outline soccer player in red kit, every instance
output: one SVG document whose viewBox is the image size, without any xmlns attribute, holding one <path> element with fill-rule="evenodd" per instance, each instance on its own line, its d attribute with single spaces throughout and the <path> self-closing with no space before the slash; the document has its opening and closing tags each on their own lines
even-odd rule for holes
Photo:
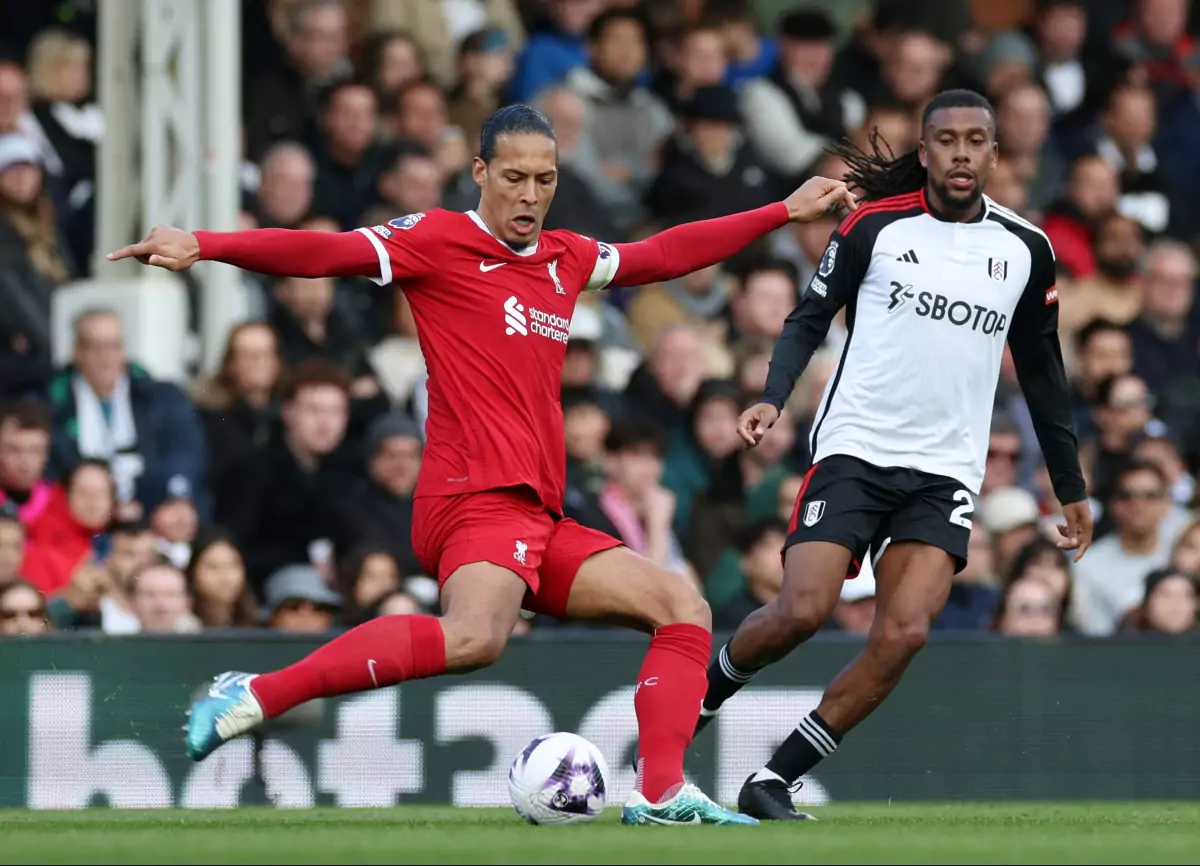
<svg viewBox="0 0 1200 866">
<path fill-rule="evenodd" d="M 842 182 L 814 177 L 783 202 L 731 216 L 675 227 L 637 243 L 609 245 L 568 231 L 540 230 L 556 186 L 557 147 L 552 127 L 544 116 L 527 105 L 512 105 L 495 112 L 485 124 L 472 174 L 482 190 L 478 210 L 466 213 L 436 209 L 340 234 L 272 229 L 219 233 L 156 227 L 144 241 L 108 255 L 111 260 L 134 256 L 145 264 L 181 271 L 200 260 L 214 260 L 275 276 L 361 276 L 403 289 L 411 306 L 429 375 L 427 446 L 414 498 L 413 546 L 424 567 L 440 583 L 442 614 L 380 617 L 348 631 L 289 667 L 262 675 L 228 671 L 189 711 L 188 754 L 200 761 L 222 743 L 310 699 L 390 686 L 404 681 L 478 669 L 497 660 L 522 608 L 560 618 L 635 624 L 652 636 L 633 701 L 640 731 L 637 788 L 622 813 L 625 823 L 756 823 L 754 819 L 719 807 L 683 778 L 683 756 L 698 719 L 712 645 L 708 604 L 687 582 L 623 547 L 618 540 L 564 518 L 565 446 L 559 389 L 570 323 L 579 292 L 668 280 L 719 262 L 786 222 L 813 220 L 837 205 L 856 206 Z"/>
</svg>

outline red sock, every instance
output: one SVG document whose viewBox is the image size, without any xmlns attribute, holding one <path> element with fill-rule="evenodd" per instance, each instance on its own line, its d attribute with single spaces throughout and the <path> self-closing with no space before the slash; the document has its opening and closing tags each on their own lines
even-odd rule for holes
<svg viewBox="0 0 1200 866">
<path fill-rule="evenodd" d="M 707 669 L 711 648 L 711 632 L 701 627 L 689 624 L 673 624 L 656 630 L 640 672 L 634 702 L 639 729 L 638 789 L 649 802 L 656 803 L 674 794 L 683 782 L 683 761 L 685 751 L 693 736 L 707 684 Z"/>
<path fill-rule="evenodd" d="M 394 685 L 404 681 L 435 676 L 445 671 L 445 642 L 440 620 L 430 615 L 393 615 L 370 620 L 343 634 L 289 667 L 256 677 L 250 685 L 267 718 L 273 718 L 302 703 L 315 698 L 359 692 Z"/>
</svg>

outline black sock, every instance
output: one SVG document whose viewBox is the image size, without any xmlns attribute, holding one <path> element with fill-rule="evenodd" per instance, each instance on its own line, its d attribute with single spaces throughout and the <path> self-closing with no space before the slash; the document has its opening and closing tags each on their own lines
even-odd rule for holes
<svg viewBox="0 0 1200 866">
<path fill-rule="evenodd" d="M 708 688 L 702 704 L 702 713 L 708 715 L 716 712 L 722 704 L 753 679 L 757 671 L 742 671 L 735 667 L 729 660 L 728 643 L 722 647 L 717 656 L 708 669 Z"/>
<path fill-rule="evenodd" d="M 842 736 L 831 729 L 814 709 L 808 716 L 804 717 L 783 743 L 776 750 L 764 769 L 780 777 L 789 785 L 807 773 L 823 759 L 833 753 L 841 742 Z"/>
</svg>

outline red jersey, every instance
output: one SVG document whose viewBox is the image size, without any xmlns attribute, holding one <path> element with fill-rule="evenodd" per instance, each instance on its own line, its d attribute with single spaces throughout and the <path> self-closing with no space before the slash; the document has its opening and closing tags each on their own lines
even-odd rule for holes
<svg viewBox="0 0 1200 866">
<path fill-rule="evenodd" d="M 561 513 L 565 483 L 566 457 L 561 400 L 561 374 L 572 316 L 579 293 L 607 288 L 618 270 L 619 254 L 614 247 L 565 230 L 542 231 L 536 243 L 517 252 L 491 233 L 478 214 L 437 209 L 393 219 L 387 224 L 357 229 L 371 240 L 379 256 L 379 285 L 394 283 L 404 291 L 412 310 L 429 376 L 425 453 L 415 496 L 438 496 L 528 484 L 547 508 Z"/>
</svg>

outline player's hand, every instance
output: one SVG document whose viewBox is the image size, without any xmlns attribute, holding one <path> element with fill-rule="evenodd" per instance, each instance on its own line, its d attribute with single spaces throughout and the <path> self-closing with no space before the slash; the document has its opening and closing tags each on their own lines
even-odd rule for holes
<svg viewBox="0 0 1200 866">
<path fill-rule="evenodd" d="M 852 211 L 857 208 L 858 202 L 856 197 L 843 181 L 816 176 L 808 180 L 785 200 L 789 215 L 789 220 L 793 222 L 809 222 L 820 218 L 840 204 Z"/>
<path fill-rule="evenodd" d="M 1066 524 L 1058 526 L 1059 533 L 1063 536 L 1063 540 L 1057 542 L 1058 548 L 1065 550 L 1078 550 L 1073 562 L 1079 562 L 1091 543 L 1093 534 L 1093 518 L 1089 503 L 1086 500 L 1068 504 L 1063 507 Z"/>
<path fill-rule="evenodd" d="M 759 403 L 742 413 L 739 418 L 737 432 L 747 447 L 754 447 L 761 441 L 767 429 L 771 428 L 778 419 L 780 414 L 779 410 L 772 405 L 765 403 Z"/>
<path fill-rule="evenodd" d="M 200 249 L 198 240 L 193 233 L 178 228 L 158 225 L 140 242 L 123 248 L 107 255 L 108 260 L 115 261 L 130 257 L 136 257 L 142 264 L 160 267 L 174 271 L 181 271 L 189 268 L 199 260 Z"/>
</svg>

